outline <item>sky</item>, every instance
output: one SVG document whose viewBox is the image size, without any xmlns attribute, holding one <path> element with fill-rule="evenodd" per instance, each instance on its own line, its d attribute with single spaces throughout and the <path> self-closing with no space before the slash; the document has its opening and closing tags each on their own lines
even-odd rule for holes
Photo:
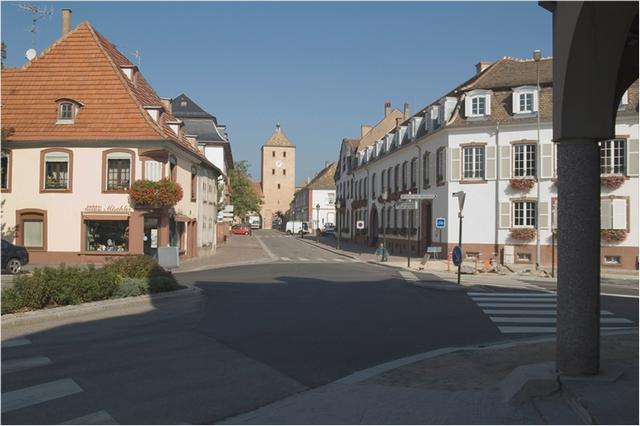
<svg viewBox="0 0 640 426">
<path fill-rule="evenodd" d="M 260 150 L 279 122 L 284 132 L 296 147 L 296 183 L 313 176 L 329 161 L 337 160 L 341 139 L 359 137 L 361 124 L 375 124 L 383 117 L 385 100 L 401 110 L 405 101 L 409 103 L 411 112 L 418 111 L 472 76 L 479 61 L 496 61 L 504 56 L 530 58 L 534 49 L 541 49 L 544 57 L 552 54 L 552 15 L 534 2 L 136 2 L 61 2 L 30 2 L 54 13 L 38 21 L 35 48 L 39 53 L 61 36 L 61 8 L 73 9 L 73 26 L 87 20 L 135 63 L 134 51 L 141 52 L 141 71 L 160 96 L 172 98 L 184 93 L 227 126 L 235 161 L 248 160 L 253 178 L 260 179 Z M 23 66 L 25 51 L 32 47 L 31 16 L 13 2 L 1 1 L 1 36 L 7 47 L 6 67 Z"/>
</svg>

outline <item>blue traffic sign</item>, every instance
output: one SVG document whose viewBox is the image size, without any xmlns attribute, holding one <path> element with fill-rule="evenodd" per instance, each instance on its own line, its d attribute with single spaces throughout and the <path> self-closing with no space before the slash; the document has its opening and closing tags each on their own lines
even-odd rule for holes
<svg viewBox="0 0 640 426">
<path fill-rule="evenodd" d="M 460 247 L 459 246 L 455 246 L 452 252 L 452 260 L 455 266 L 459 266 L 462 262 L 462 251 Z"/>
<path fill-rule="evenodd" d="M 436 220 L 435 225 L 437 229 L 444 229 L 446 226 L 446 220 L 445 218 L 439 217 L 440 218 L 436 218 Z"/>
</svg>

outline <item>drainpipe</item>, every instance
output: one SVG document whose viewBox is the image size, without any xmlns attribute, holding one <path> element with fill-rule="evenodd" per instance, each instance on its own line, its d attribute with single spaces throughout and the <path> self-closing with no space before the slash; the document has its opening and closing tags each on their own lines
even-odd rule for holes
<svg viewBox="0 0 640 426">
<path fill-rule="evenodd" d="M 495 226 L 494 245 L 494 249 L 496 256 L 496 263 L 498 263 L 499 255 L 499 243 L 500 207 L 500 196 L 499 192 L 500 172 L 500 162 L 499 129 L 499 120 L 496 124 L 495 135 L 496 159 L 496 169 L 495 192 Z"/>
</svg>

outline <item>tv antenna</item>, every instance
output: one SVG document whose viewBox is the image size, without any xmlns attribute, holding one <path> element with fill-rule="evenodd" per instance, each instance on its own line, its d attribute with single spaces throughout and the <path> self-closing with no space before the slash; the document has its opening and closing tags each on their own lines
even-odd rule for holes
<svg viewBox="0 0 640 426">
<path fill-rule="evenodd" d="M 137 59 L 138 65 L 138 69 L 142 68 L 141 67 L 141 59 L 142 55 L 140 51 L 136 49 L 132 54 Z"/>
<path fill-rule="evenodd" d="M 32 47 L 35 48 L 36 46 L 36 33 L 38 32 L 37 21 L 48 16 L 49 20 L 53 14 L 53 6 L 51 6 L 51 9 L 44 8 L 40 8 L 33 4 L 29 3 L 21 3 L 14 5 L 27 12 L 31 14 L 32 21 L 31 25 L 27 30 L 32 33 Z"/>
</svg>

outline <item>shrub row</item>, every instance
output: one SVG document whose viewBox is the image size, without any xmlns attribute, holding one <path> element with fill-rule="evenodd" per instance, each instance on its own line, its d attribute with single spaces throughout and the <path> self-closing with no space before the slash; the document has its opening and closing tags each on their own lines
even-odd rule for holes
<svg viewBox="0 0 640 426">
<path fill-rule="evenodd" d="M 2 290 L 1 313 L 5 314 L 23 310 L 41 309 L 47 307 L 71 305 L 112 298 L 127 297 L 173 290 L 181 288 L 171 273 L 159 266 L 155 260 L 143 255 L 120 258 L 105 265 L 101 268 L 96 268 L 92 265 L 86 266 L 67 266 L 36 268 L 31 275 L 18 276 L 13 288 Z"/>
</svg>

